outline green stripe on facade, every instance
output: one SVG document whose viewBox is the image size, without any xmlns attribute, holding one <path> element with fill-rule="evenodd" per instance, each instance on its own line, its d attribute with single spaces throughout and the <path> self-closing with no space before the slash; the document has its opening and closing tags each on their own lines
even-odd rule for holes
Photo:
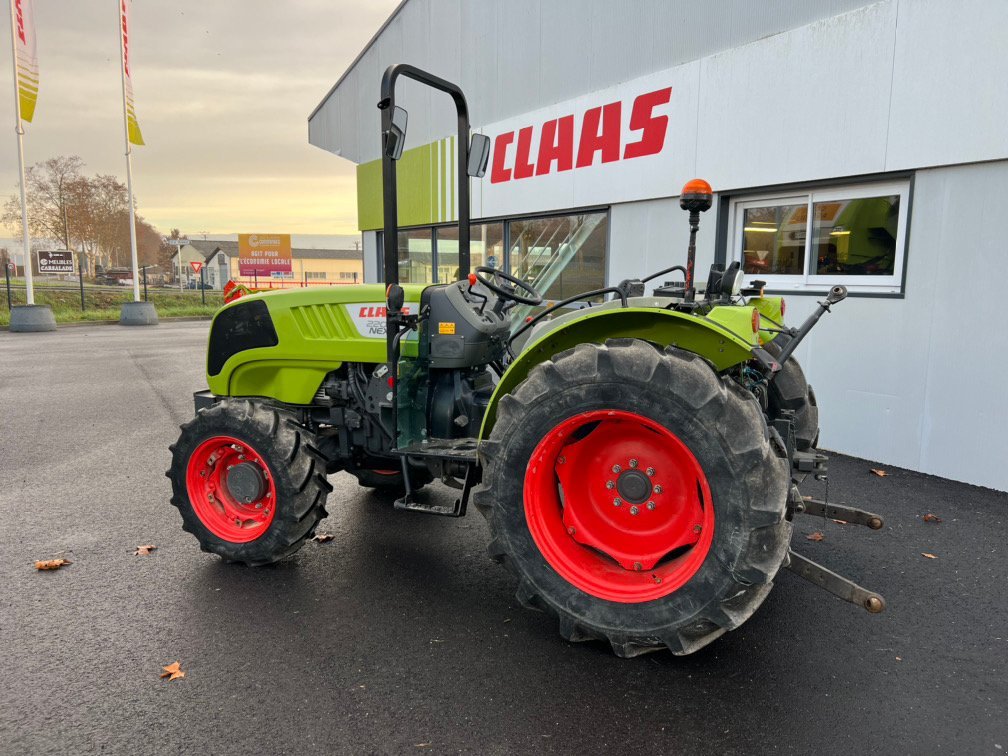
<svg viewBox="0 0 1008 756">
<path fill-rule="evenodd" d="M 426 225 L 456 220 L 454 138 L 447 138 L 404 151 L 397 166 L 398 220 L 400 226 Z M 358 224 L 360 230 L 377 230 L 383 226 L 382 178 L 382 162 L 381 159 L 357 165 L 357 184 Z"/>
</svg>

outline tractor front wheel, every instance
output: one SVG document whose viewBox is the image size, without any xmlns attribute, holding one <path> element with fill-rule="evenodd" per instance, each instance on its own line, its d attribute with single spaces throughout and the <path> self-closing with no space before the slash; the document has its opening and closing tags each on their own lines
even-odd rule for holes
<svg viewBox="0 0 1008 756">
<path fill-rule="evenodd" d="M 558 615 L 561 635 L 570 640 L 606 639 L 619 656 L 630 656 L 667 647 L 677 654 L 691 653 L 747 620 L 769 593 L 774 576 L 786 558 L 791 529 L 784 516 L 790 477 L 783 447 L 772 440 L 757 401 L 733 382 L 720 377 L 698 356 L 672 347 L 663 353 L 647 342 L 624 338 L 601 345 L 583 344 L 535 367 L 513 393 L 502 398 L 492 433 L 480 450 L 484 481 L 474 492 L 474 503 L 487 516 L 492 536 L 490 554 L 518 574 L 520 602 Z"/>
<path fill-rule="evenodd" d="M 182 427 L 178 441 L 171 447 L 173 459 L 167 474 L 174 488 L 171 503 L 181 511 L 183 529 L 195 535 L 203 550 L 220 555 L 225 560 L 257 566 L 274 562 L 297 551 L 313 534 L 318 522 L 326 516 L 325 499 L 332 488 L 325 478 L 325 459 L 314 446 L 315 437 L 288 412 L 256 401 L 225 399 L 202 411 Z"/>
</svg>

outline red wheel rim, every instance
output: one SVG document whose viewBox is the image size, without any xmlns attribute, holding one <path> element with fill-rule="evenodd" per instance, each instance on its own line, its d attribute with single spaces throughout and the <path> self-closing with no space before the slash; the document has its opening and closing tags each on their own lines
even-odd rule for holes
<svg viewBox="0 0 1008 756">
<path fill-rule="evenodd" d="M 186 477 L 187 491 L 192 508 L 205 527 L 218 538 L 234 543 L 245 543 L 257 539 L 269 528 L 275 513 L 276 487 L 274 479 L 262 456 L 245 442 L 229 436 L 215 436 L 201 443 L 191 455 L 188 463 Z M 261 493 L 240 500 L 229 490 L 227 475 L 231 469 L 240 465 L 251 465 L 261 477 Z"/>
<path fill-rule="evenodd" d="M 530 532 L 545 560 L 565 580 L 590 595 L 619 603 L 640 603 L 664 597 L 678 590 L 697 572 L 709 552 L 714 534 L 714 515 L 709 483 L 694 455 L 674 433 L 653 420 L 631 412 L 598 410 L 570 417 L 549 431 L 536 447 L 526 469 L 524 489 L 525 514 Z"/>
</svg>

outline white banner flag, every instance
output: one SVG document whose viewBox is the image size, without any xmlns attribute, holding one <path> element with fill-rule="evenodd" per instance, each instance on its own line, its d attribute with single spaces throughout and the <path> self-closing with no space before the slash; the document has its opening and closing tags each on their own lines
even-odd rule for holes
<svg viewBox="0 0 1008 756">
<path fill-rule="evenodd" d="M 17 86 L 22 120 L 32 122 L 37 98 L 39 82 L 39 71 L 32 0 L 13 0 Z"/>
<path fill-rule="evenodd" d="M 122 65 L 124 74 L 125 103 L 127 121 L 128 137 L 130 143 L 137 145 L 143 145 L 144 143 L 138 123 L 134 107 L 134 99 L 130 67 L 129 12 L 130 0 L 119 0 L 121 28 Z"/>
</svg>

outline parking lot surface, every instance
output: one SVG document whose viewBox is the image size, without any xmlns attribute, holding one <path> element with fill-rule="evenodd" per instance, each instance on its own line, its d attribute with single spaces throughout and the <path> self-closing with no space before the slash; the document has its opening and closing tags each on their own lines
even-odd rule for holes
<svg viewBox="0 0 1008 756">
<path fill-rule="evenodd" d="M 203 356 L 207 323 L 165 323 L 155 328 L 84 327 L 37 335 L 0 333 L 0 753 L 528 753 L 1004 753 L 1008 746 L 1008 586 L 1005 554 L 1008 541 L 1008 495 L 900 470 L 878 478 L 864 459 L 833 458 L 830 497 L 877 511 L 887 520 L 880 533 L 807 516 L 796 521 L 795 548 L 886 596 L 889 609 L 877 617 L 842 602 L 785 571 L 754 619 L 691 657 L 662 653 L 621 661 L 600 643 L 570 644 L 561 639 L 551 618 L 520 608 L 510 576 L 485 556 L 486 527 L 477 512 L 458 520 L 394 511 L 388 498 L 360 489 L 350 476 L 336 474 L 322 530 L 336 537 L 327 543 L 311 543 L 285 562 L 256 570 L 224 564 L 200 551 L 169 503 L 168 447 L 192 412 L 191 392 L 204 387 Z M 33 561 L 63 556 L 73 563 L 57 572 L 35 572 Z M 187 677 L 170 682 L 159 678 L 162 666 L 178 660 Z M 150 556 L 134 556 L 136 545 L 157 544 Z M 826 534 L 821 543 L 805 540 L 815 530 Z M 942 522 L 922 521 L 932 511 Z"/>
</svg>

